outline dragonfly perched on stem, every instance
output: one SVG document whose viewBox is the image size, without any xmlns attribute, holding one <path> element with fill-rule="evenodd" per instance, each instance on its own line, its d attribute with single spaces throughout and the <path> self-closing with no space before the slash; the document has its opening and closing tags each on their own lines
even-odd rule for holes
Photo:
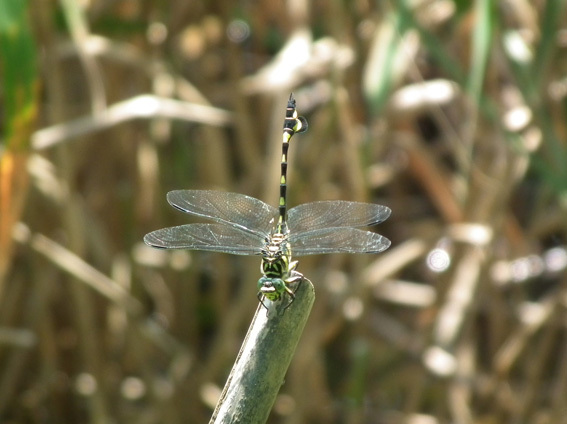
<svg viewBox="0 0 567 424">
<path fill-rule="evenodd" d="M 307 128 L 307 121 L 297 113 L 295 100 L 291 94 L 287 106 L 283 132 L 279 204 L 277 208 L 244 194 L 206 190 L 177 190 L 167 193 L 167 200 L 174 207 L 184 212 L 209 219 L 216 223 L 195 223 L 161 229 L 147 234 L 144 238 L 145 243 L 155 248 L 203 250 L 240 255 L 261 255 L 261 277 L 258 282 L 258 299 L 264 306 L 263 297 L 273 301 L 278 301 L 287 294 L 290 299 L 286 307 L 290 306 L 296 296 L 291 288 L 305 277 L 297 270 L 298 261 L 292 261 L 292 256 L 338 253 L 378 253 L 390 247 L 390 241 L 379 234 L 357 228 L 377 224 L 387 219 L 391 212 L 387 206 L 349 201 L 321 201 L 303 204 L 287 210 L 287 162 L 289 143 L 294 134 L 304 132 Z"/>
</svg>

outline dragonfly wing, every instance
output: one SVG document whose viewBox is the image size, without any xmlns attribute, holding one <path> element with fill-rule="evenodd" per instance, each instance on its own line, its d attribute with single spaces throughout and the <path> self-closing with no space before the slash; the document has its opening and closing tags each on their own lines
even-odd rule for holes
<svg viewBox="0 0 567 424">
<path fill-rule="evenodd" d="M 290 243 L 293 256 L 301 256 L 317 254 L 344 253 L 378 253 L 386 249 L 390 246 L 390 240 L 376 233 L 347 227 L 341 227 L 337 228 L 328 228 L 296 234 L 290 233 Z"/>
<path fill-rule="evenodd" d="M 373 225 L 381 222 L 387 219 L 390 215 L 391 211 L 388 207 L 375 204 L 346 201 L 319 201 L 300 205 L 290 209 L 287 215 L 288 224 L 290 231 L 298 233 L 320 229 L 328 228 L 351 227 L 360 227 Z"/>
<path fill-rule="evenodd" d="M 167 193 L 167 199 L 170 204 L 181 211 L 195 215 L 205 217 L 222 224 L 227 224 L 264 237 L 269 233 L 275 224 L 276 217 L 278 213 L 277 209 L 255 198 L 241 194 L 206 190 L 175 190 Z"/>
<path fill-rule="evenodd" d="M 160 229 L 144 235 L 144 242 L 149 245 L 156 248 L 183 249 L 187 249 L 220 252 L 239 255 L 259 255 L 264 245 L 264 239 L 251 233 L 240 230 L 237 228 L 214 224 L 189 224 L 179 226 Z"/>
</svg>

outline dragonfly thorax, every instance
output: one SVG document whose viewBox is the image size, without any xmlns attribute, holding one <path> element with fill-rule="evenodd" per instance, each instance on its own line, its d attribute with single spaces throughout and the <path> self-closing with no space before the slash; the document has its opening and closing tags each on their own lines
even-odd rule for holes
<svg viewBox="0 0 567 424">
<path fill-rule="evenodd" d="M 266 239 L 266 243 L 262 251 L 262 257 L 261 270 L 264 275 L 269 278 L 281 278 L 285 279 L 289 276 L 290 268 L 291 254 L 287 238 L 287 234 L 277 233 L 273 233 Z"/>
<path fill-rule="evenodd" d="M 291 261 L 291 250 L 289 245 L 287 232 L 283 233 L 277 231 L 265 239 L 265 245 L 262 251 L 262 256 L 261 271 L 263 275 L 258 282 L 258 297 L 261 302 L 262 296 L 272 301 L 278 301 L 286 292 L 292 299 L 286 307 L 290 305 L 294 298 L 293 292 L 288 286 L 293 284 L 300 280 L 304 276 L 295 270 L 297 266 L 297 261 Z"/>
</svg>

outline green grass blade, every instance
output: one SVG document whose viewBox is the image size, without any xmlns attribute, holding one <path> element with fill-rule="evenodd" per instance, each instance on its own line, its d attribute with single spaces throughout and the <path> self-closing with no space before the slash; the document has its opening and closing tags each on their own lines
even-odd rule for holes
<svg viewBox="0 0 567 424">
<path fill-rule="evenodd" d="M 30 28 L 27 12 L 28 1 L 23 0 L 5 0 L 0 3 L 0 75 L 3 92 L 2 100 L 4 112 L 4 131 L 3 138 L 6 149 L 17 151 L 28 150 L 30 146 L 30 137 L 34 127 L 37 114 L 38 80 L 36 49 Z"/>
</svg>

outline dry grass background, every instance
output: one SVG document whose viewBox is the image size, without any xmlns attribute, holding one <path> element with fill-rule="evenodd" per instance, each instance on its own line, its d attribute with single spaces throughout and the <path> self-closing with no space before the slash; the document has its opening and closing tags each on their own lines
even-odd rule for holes
<svg viewBox="0 0 567 424">
<path fill-rule="evenodd" d="M 0 154 L 0 414 L 2 423 L 206 423 L 255 310 L 260 259 L 194 252 L 166 252 L 149 249 L 140 241 L 147 231 L 195 220 L 170 208 L 164 198 L 169 189 L 206 188 L 245 193 L 275 205 L 277 198 L 279 143 L 287 96 L 294 91 L 300 112 L 310 121 L 310 131 L 293 139 L 290 162 L 290 205 L 331 198 L 388 204 L 394 215 L 375 230 L 393 240 L 391 249 L 377 256 L 324 256 L 301 258 L 300 270 L 316 284 L 316 304 L 271 417 L 270 423 L 567 423 L 566 245 L 567 200 L 567 17 L 565 1 L 459 0 L 308 2 L 304 0 L 247 2 L 168 1 L 161 2 L 60 1 L 6 2 L 0 27 L 4 146 Z"/>
</svg>

